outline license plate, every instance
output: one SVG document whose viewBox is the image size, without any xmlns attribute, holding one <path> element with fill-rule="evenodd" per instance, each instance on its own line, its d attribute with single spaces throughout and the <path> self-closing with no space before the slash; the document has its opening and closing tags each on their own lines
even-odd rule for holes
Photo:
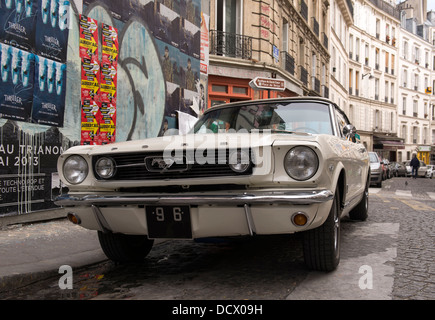
<svg viewBox="0 0 435 320">
<path fill-rule="evenodd" d="M 192 235 L 190 211 L 190 206 L 146 206 L 146 217 L 148 229 L 148 238 L 153 239 L 163 238 L 170 239 L 192 239 Z"/>
</svg>

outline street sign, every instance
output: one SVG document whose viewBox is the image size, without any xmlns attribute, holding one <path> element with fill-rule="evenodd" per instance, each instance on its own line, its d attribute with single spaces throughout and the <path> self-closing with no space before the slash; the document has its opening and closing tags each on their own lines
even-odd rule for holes
<svg viewBox="0 0 435 320">
<path fill-rule="evenodd" d="M 252 88 L 256 89 L 265 90 L 269 90 L 284 91 L 285 89 L 285 81 L 282 79 L 278 79 L 259 77 L 255 77 L 255 78 L 251 80 L 249 84 Z"/>
</svg>

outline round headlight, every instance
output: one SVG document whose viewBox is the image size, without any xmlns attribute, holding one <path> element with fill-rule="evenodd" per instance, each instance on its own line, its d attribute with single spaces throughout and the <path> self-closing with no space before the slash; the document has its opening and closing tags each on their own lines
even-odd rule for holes
<svg viewBox="0 0 435 320">
<path fill-rule="evenodd" d="M 88 165 L 86 160 L 82 157 L 78 155 L 72 155 L 66 159 L 63 165 L 63 174 L 65 178 L 69 183 L 74 184 L 78 184 L 84 181 L 87 176 L 88 172 Z"/>
<path fill-rule="evenodd" d="M 98 175 L 100 177 L 104 179 L 108 179 L 114 176 L 116 167 L 114 162 L 111 158 L 103 157 L 96 162 L 95 167 L 95 171 Z"/>
<path fill-rule="evenodd" d="M 243 173 L 247 171 L 250 167 L 250 163 L 249 156 L 248 152 L 247 152 L 243 150 L 236 150 L 238 151 L 233 151 L 229 156 L 229 167 L 235 172 L 239 173 Z"/>
<path fill-rule="evenodd" d="M 288 175 L 292 178 L 300 181 L 307 180 L 314 176 L 317 171 L 319 164 L 319 160 L 317 155 L 311 148 L 302 146 L 298 146 L 291 149 L 286 155 L 284 161 L 284 167 Z"/>
</svg>

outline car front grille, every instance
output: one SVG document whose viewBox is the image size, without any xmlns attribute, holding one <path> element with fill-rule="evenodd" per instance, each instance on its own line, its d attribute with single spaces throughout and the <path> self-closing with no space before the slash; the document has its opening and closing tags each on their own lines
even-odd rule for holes
<svg viewBox="0 0 435 320">
<path fill-rule="evenodd" d="M 120 153 L 116 154 L 93 156 L 94 176 L 99 180 L 107 180 L 111 181 L 124 180 L 142 180 L 177 179 L 234 176 L 247 175 L 251 175 L 253 166 L 251 159 L 250 165 L 248 170 L 242 173 L 237 173 L 230 168 L 228 158 L 231 150 L 226 149 L 224 150 L 216 150 L 208 155 L 206 150 L 201 153 L 190 151 L 172 152 L 171 157 L 175 162 L 169 166 L 164 161 L 163 152 Z M 116 167 L 116 173 L 111 179 L 101 179 L 95 171 L 95 164 L 101 157 L 108 157 L 114 160 Z"/>
</svg>

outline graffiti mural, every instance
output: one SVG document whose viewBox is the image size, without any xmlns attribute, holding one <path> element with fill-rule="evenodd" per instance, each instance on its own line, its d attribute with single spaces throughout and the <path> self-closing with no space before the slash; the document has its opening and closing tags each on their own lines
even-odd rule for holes
<svg viewBox="0 0 435 320">
<path fill-rule="evenodd" d="M 54 207 L 53 200 L 63 187 L 59 183 L 56 165 L 58 156 L 71 146 L 81 144 L 81 61 L 79 49 L 79 15 L 83 14 L 98 21 L 99 25 L 105 24 L 118 29 L 119 49 L 117 79 L 116 141 L 134 140 L 158 136 L 164 134 L 168 128 L 180 128 L 180 114 L 198 117 L 198 109 L 199 84 L 200 74 L 200 25 L 201 21 L 200 0 L 133 0 L 120 2 L 115 0 L 73 0 L 71 4 L 68 26 L 69 31 L 66 52 L 66 70 L 62 73 L 64 90 L 62 94 L 64 98 L 63 115 L 55 125 L 32 123 L 9 118 L 0 117 L 0 216 L 22 214 Z M 49 2 L 54 0 L 44 1 L 45 6 Z"/>
</svg>

